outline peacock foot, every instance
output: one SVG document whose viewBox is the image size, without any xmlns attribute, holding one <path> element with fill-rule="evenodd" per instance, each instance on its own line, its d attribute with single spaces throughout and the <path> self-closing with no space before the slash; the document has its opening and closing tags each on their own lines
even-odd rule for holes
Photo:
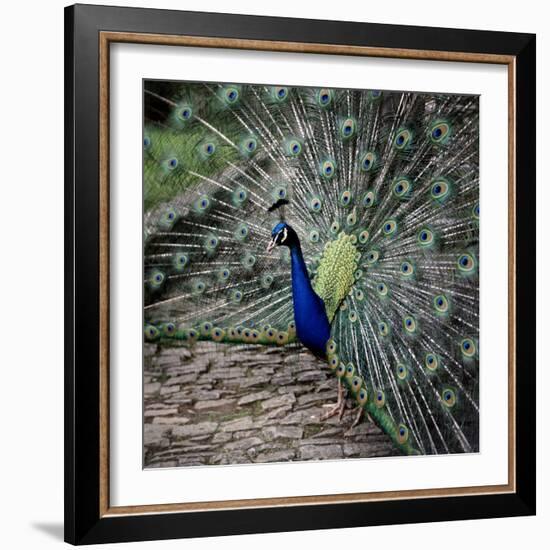
<svg viewBox="0 0 550 550">
<path fill-rule="evenodd" d="M 338 395 L 336 404 L 332 405 L 328 404 L 322 406 L 331 408 L 328 411 L 320 416 L 320 421 L 324 421 L 334 416 L 338 415 L 338 419 L 340 422 L 343 416 L 346 403 L 344 396 L 344 389 L 340 380 L 338 380 Z"/>
<path fill-rule="evenodd" d="M 343 435 L 347 437 L 353 435 L 352 431 L 355 426 L 357 426 L 363 417 L 364 413 L 364 410 L 362 406 L 358 406 L 356 409 L 356 415 L 350 427 Z"/>
</svg>

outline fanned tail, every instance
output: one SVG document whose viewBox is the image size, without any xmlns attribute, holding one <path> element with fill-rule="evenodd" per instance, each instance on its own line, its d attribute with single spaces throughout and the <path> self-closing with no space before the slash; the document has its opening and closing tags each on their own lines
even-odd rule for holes
<svg viewBox="0 0 550 550">
<path fill-rule="evenodd" d="M 192 342 L 201 337 L 229 343 L 285 344 L 296 341 L 288 249 L 269 256 L 265 250 L 278 214 L 267 212 L 274 201 L 289 200 L 284 216 L 300 237 L 305 260 L 317 293 L 323 298 L 333 330 L 327 351 L 330 369 L 349 386 L 352 397 L 405 453 L 477 452 L 479 404 L 478 375 L 478 268 L 479 262 L 478 97 L 442 94 L 207 84 L 145 83 L 148 119 L 144 135 L 145 216 L 145 338 L 179 338 Z"/>
</svg>

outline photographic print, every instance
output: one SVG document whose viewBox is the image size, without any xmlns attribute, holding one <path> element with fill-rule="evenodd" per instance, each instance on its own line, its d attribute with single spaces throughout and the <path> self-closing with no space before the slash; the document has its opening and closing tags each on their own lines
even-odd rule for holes
<svg viewBox="0 0 550 550">
<path fill-rule="evenodd" d="M 143 356 L 144 468 L 158 468 L 479 452 L 479 96 L 398 91 L 295 87 L 279 85 L 143 80 L 143 201 L 144 351 Z"/>
</svg>

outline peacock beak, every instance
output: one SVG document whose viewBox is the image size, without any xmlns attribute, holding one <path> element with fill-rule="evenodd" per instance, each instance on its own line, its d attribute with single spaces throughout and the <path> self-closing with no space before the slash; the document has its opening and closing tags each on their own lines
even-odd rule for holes
<svg viewBox="0 0 550 550">
<path fill-rule="evenodd" d="M 267 253 L 270 254 L 273 249 L 276 245 L 276 239 L 274 238 L 272 238 L 267 247 Z"/>
</svg>

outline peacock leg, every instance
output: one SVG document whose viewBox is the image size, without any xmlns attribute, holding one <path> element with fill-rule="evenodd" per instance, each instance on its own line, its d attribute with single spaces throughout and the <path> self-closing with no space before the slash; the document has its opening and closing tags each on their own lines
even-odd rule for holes
<svg viewBox="0 0 550 550">
<path fill-rule="evenodd" d="M 339 420 L 341 420 L 344 412 L 345 404 L 344 393 L 344 389 L 340 379 L 338 379 L 338 395 L 336 404 L 332 405 L 323 405 L 326 407 L 331 407 L 329 411 L 322 415 L 320 419 L 322 421 L 326 420 L 338 414 Z"/>
<path fill-rule="evenodd" d="M 349 430 L 343 435 L 347 436 L 352 435 L 351 430 L 357 426 L 363 417 L 363 407 L 359 406 L 358 408 L 357 406 L 357 413 L 353 422 L 349 428 Z"/>
</svg>

